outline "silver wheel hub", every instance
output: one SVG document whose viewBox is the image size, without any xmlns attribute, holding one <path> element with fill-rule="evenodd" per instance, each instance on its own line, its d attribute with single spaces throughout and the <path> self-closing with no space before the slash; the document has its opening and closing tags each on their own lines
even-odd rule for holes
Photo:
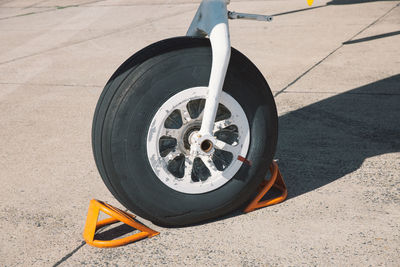
<svg viewBox="0 0 400 267">
<path fill-rule="evenodd" d="M 184 90 L 173 96 L 159 108 L 152 120 L 147 137 L 147 154 L 151 167 L 158 178 L 166 185 L 174 190 L 184 193 L 193 194 L 206 193 L 221 187 L 235 175 L 243 163 L 238 160 L 238 156 L 245 158 L 249 149 L 250 132 L 247 118 L 239 103 L 232 97 L 223 91 L 221 97 L 212 136 L 199 134 L 201 124 L 205 100 L 207 93 L 207 87 L 197 87 Z"/>
</svg>

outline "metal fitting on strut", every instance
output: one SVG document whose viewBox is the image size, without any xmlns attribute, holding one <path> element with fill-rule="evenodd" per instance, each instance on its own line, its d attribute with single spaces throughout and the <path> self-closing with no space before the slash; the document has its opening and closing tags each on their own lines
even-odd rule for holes
<svg viewBox="0 0 400 267">
<path fill-rule="evenodd" d="M 228 18 L 231 19 L 241 19 L 250 20 L 265 21 L 269 22 L 272 21 L 273 17 L 268 15 L 251 14 L 245 13 L 241 13 L 232 11 L 228 11 Z"/>
</svg>

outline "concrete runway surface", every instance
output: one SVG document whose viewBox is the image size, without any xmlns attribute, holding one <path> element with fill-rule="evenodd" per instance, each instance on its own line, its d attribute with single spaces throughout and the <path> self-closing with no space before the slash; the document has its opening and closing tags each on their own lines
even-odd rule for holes
<svg viewBox="0 0 400 267">
<path fill-rule="evenodd" d="M 257 65 L 268 81 L 276 97 L 280 123 L 279 142 L 276 156 L 289 190 L 289 197 L 284 203 L 256 211 L 246 215 L 236 213 L 221 219 L 193 227 L 165 229 L 143 220 L 147 225 L 162 233 L 157 237 L 114 249 L 99 249 L 84 244 L 81 236 L 90 199 L 97 198 L 121 208 L 101 180 L 92 157 L 91 144 L 91 123 L 96 102 L 108 78 L 125 59 L 143 47 L 161 39 L 185 34 L 200 1 L 182 0 L 0 0 L 0 196 L 0 266 L 284 266 L 400 266 L 400 1 L 316 0 L 310 9 L 305 0 L 231 1 L 229 9 L 233 11 L 276 15 L 273 22 L 230 21 L 232 45 L 246 55 Z"/>
</svg>

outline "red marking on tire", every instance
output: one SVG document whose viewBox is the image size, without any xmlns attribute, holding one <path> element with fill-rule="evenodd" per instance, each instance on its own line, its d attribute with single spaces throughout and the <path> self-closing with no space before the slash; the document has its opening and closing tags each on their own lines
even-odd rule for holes
<svg viewBox="0 0 400 267">
<path fill-rule="evenodd" d="M 246 164 L 250 166 L 251 166 L 251 161 L 250 161 L 243 157 L 239 155 L 237 159 L 240 161 L 241 161 Z"/>
</svg>

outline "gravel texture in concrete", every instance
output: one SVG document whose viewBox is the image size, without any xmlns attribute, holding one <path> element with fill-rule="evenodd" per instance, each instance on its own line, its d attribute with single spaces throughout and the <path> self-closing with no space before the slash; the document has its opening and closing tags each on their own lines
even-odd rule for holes
<svg viewBox="0 0 400 267">
<path fill-rule="evenodd" d="M 118 66 L 133 53 L 158 40 L 185 34 L 200 1 L 188 0 L 12 0 L 0 2 L 0 238 L 0 266 L 238 266 L 400 266 L 400 1 L 322 0 L 309 7 L 305 0 L 231 1 L 229 10 L 276 15 L 273 22 L 230 21 L 232 45 L 246 55 L 257 65 L 268 81 L 276 98 L 280 125 L 277 157 L 290 194 L 285 202 L 244 215 L 238 212 L 211 222 L 184 228 L 161 228 L 145 220 L 140 220 L 162 233 L 157 237 L 114 249 L 98 249 L 83 243 L 82 233 L 90 198 L 97 198 L 122 208 L 105 187 L 94 164 L 91 148 L 91 124 L 95 105 L 105 83 Z"/>
</svg>

